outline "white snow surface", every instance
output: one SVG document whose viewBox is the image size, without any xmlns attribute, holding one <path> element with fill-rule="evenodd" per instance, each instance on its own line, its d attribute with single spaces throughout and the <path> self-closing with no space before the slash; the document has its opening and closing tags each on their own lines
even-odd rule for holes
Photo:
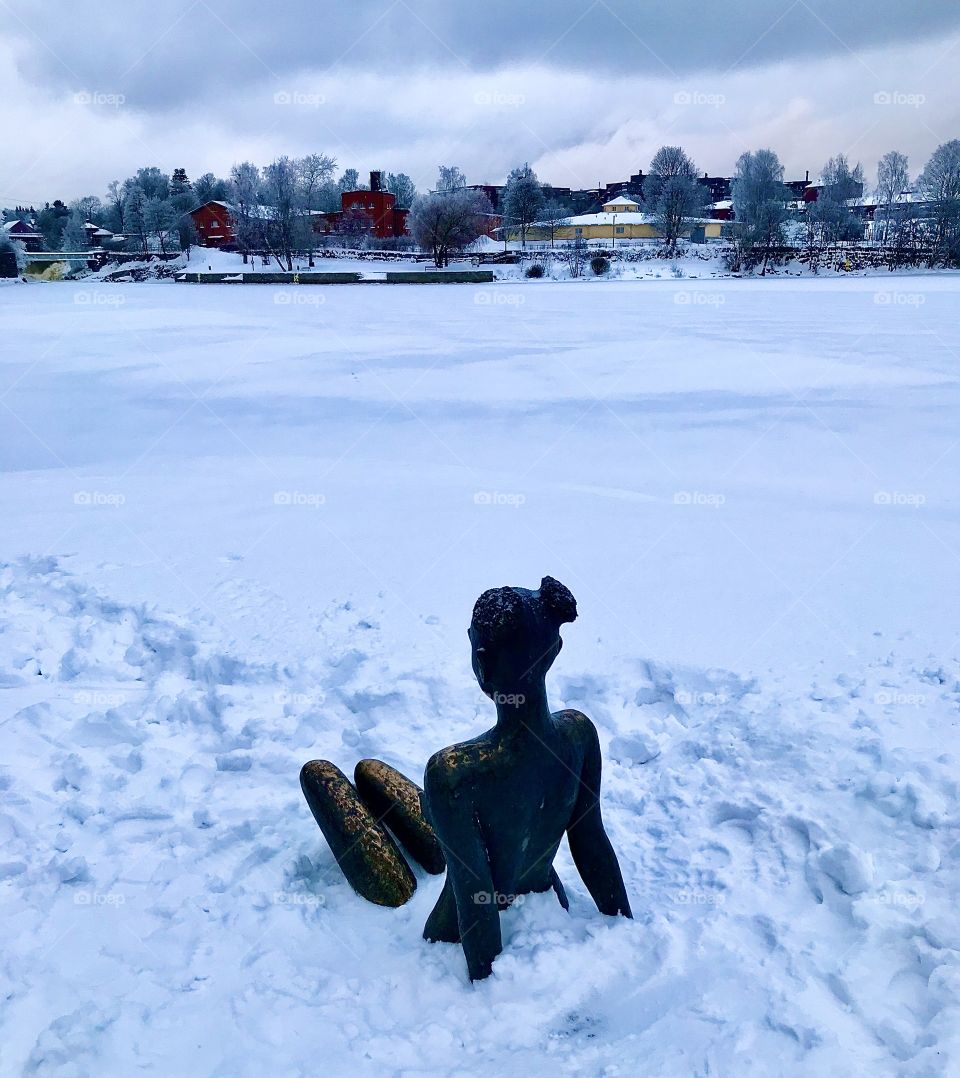
<svg viewBox="0 0 960 1078">
<path fill-rule="evenodd" d="M 944 274 L 875 279 L 608 282 L 601 288 L 536 280 L 473 286 L 246 287 L 85 282 L 23 285 L 0 290 L 0 486 L 5 514 L 0 574 L 0 837 L 0 1073 L 35 1075 L 795 1075 L 943 1075 L 960 1071 L 960 886 L 957 441 L 960 279 Z M 398 911 L 365 904 L 347 885 L 298 791 L 299 765 L 321 756 L 349 771 L 361 756 L 380 756 L 419 780 L 430 753 L 489 727 L 494 713 L 471 677 L 466 629 L 474 598 L 491 585 L 535 586 L 548 572 L 572 588 L 581 610 L 547 683 L 555 707 L 580 707 L 597 722 L 604 753 L 603 809 L 636 920 L 600 917 L 562 847 L 557 863 L 572 909 L 539 895 L 503 915 L 504 949 L 489 980 L 470 986 L 460 948 L 420 938 L 442 880 L 420 874 L 417 895 Z"/>
</svg>

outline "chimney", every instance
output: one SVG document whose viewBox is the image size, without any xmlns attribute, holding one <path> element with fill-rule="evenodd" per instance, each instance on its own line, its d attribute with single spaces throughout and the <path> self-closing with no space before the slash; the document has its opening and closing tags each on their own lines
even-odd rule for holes
<svg viewBox="0 0 960 1078">
<path fill-rule="evenodd" d="M 809 170 L 806 170 L 805 177 L 805 182 L 809 183 Z"/>
<path fill-rule="evenodd" d="M 371 192 L 379 192 L 382 190 L 381 171 L 378 170 L 370 172 L 370 188 Z"/>
</svg>

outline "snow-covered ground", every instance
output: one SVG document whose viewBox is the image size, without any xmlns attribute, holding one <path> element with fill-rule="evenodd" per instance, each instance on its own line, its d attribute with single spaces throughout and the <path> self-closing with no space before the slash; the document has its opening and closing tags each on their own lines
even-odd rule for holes
<svg viewBox="0 0 960 1078">
<path fill-rule="evenodd" d="M 960 850 L 957 615 L 960 539 L 956 497 L 960 279 L 952 275 L 863 279 L 566 283 L 326 288 L 14 283 L 0 290 L 0 485 L 4 522 L 0 591 L 1 856 L 0 1071 L 5 1074 L 478 1074 L 946 1074 L 960 1070 Z M 637 919 L 612 921 L 597 915 L 564 850 L 557 862 L 572 911 L 541 895 L 504 915 L 505 950 L 488 981 L 470 987 L 460 949 L 419 938 L 441 880 L 423 876 L 413 901 L 395 912 L 366 904 L 349 890 L 299 794 L 297 772 L 305 759 L 380 756 L 416 777 L 432 750 L 482 731 L 494 717 L 470 675 L 466 625 L 477 594 L 505 582 L 533 586 L 548 572 L 572 588 L 581 610 L 548 683 L 555 706 L 579 706 L 598 722 L 605 759 L 603 806 Z"/>
</svg>

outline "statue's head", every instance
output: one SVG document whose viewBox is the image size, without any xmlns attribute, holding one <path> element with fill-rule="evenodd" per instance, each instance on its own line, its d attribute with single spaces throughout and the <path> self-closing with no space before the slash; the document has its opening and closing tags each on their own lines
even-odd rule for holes
<svg viewBox="0 0 960 1078">
<path fill-rule="evenodd" d="M 473 669 L 482 691 L 488 695 L 524 693 L 524 689 L 542 681 L 562 647 L 559 628 L 577 617 L 576 601 L 570 591 L 560 582 L 548 576 L 543 578 L 538 590 L 510 587 L 491 589 L 483 593 L 476 602 L 468 634 L 472 645 Z"/>
</svg>

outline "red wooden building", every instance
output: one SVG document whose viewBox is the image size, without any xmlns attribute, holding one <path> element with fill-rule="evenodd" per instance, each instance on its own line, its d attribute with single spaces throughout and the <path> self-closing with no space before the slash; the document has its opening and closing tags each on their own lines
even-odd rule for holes
<svg viewBox="0 0 960 1078">
<path fill-rule="evenodd" d="M 232 245 L 235 238 L 231 216 L 231 206 L 224 201 L 214 200 L 193 209 L 190 213 L 201 245 L 208 247 L 226 247 Z"/>
<path fill-rule="evenodd" d="M 314 231 L 321 234 L 335 233 L 345 229 L 367 233 L 381 239 L 396 238 L 406 234 L 408 209 L 397 208 L 395 195 L 383 189 L 380 171 L 370 173 L 370 190 L 360 190 L 341 193 L 341 210 L 324 213 L 317 211 L 311 211 Z M 202 247 L 231 248 L 235 242 L 231 205 L 225 201 L 214 200 L 189 211 Z M 261 208 L 264 217 L 269 218 L 269 208 Z M 345 215 L 351 215 L 352 221 L 344 221 Z"/>
</svg>

